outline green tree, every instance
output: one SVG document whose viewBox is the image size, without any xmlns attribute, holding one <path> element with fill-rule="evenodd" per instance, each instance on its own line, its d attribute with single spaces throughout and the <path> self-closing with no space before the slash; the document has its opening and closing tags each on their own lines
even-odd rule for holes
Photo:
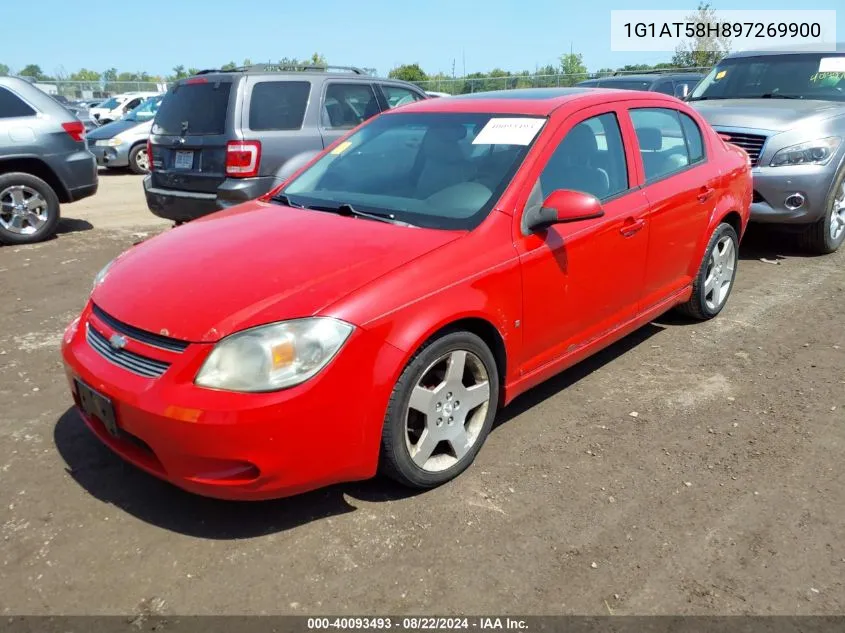
<svg viewBox="0 0 845 633">
<path fill-rule="evenodd" d="M 116 81 L 118 76 L 118 72 L 116 68 L 110 68 L 102 73 L 102 79 L 107 82 L 112 82 Z"/>
<path fill-rule="evenodd" d="M 42 80 L 48 78 L 44 74 L 42 70 L 39 65 L 35 64 L 29 64 L 20 71 L 19 75 L 24 76 L 32 77 L 38 80 Z"/>
<path fill-rule="evenodd" d="M 721 37 L 713 37 L 709 36 L 697 37 L 679 44 L 672 59 L 671 64 L 676 67 L 710 67 L 719 62 L 730 50 L 730 39 Z M 719 23 L 716 12 L 709 3 L 700 3 L 695 13 L 686 17 L 688 22 L 712 24 Z"/>
<path fill-rule="evenodd" d="M 8 76 L 10 73 L 10 68 L 7 64 L 0 63 L 0 76 Z"/>
<path fill-rule="evenodd" d="M 221 66 L 221 70 L 227 71 L 231 71 L 238 67 L 234 61 L 230 61 L 225 64 Z"/>
<path fill-rule="evenodd" d="M 561 77 L 560 85 L 570 86 L 585 79 L 588 75 L 586 66 L 583 62 L 583 57 L 581 54 L 571 53 L 560 56 L 560 72 L 568 77 Z"/>
<path fill-rule="evenodd" d="M 168 77 L 168 80 L 173 81 L 186 78 L 190 75 L 186 71 L 184 65 L 177 65 L 172 68 L 173 74 Z"/>
<path fill-rule="evenodd" d="M 425 81 L 429 78 L 417 62 L 412 64 L 404 64 L 396 67 L 389 71 L 388 76 L 390 78 L 411 82 L 416 82 Z"/>
</svg>

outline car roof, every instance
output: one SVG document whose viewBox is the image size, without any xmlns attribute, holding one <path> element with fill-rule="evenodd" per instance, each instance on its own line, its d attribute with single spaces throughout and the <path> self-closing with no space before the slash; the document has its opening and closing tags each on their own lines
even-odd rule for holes
<svg viewBox="0 0 845 633">
<path fill-rule="evenodd" d="M 614 75 L 587 80 L 581 83 L 592 82 L 607 82 L 633 80 L 638 81 L 657 81 L 662 79 L 685 78 L 700 78 L 704 76 L 702 73 L 686 72 L 678 72 L 664 73 L 648 73 L 634 74 Z"/>
<path fill-rule="evenodd" d="M 759 56 L 766 55 L 790 55 L 806 53 L 827 54 L 834 55 L 845 54 L 845 42 L 840 42 L 835 45 L 835 51 L 824 51 L 820 49 L 818 44 L 806 44 L 780 48 L 779 50 L 752 49 L 735 52 L 728 55 L 723 59 L 728 59 Z"/>
<path fill-rule="evenodd" d="M 600 88 L 576 87 L 566 88 L 528 88 L 475 93 L 453 96 L 447 99 L 428 99 L 405 105 L 400 109 L 388 111 L 387 115 L 396 112 L 479 112 L 501 114 L 513 114 L 547 116 L 560 107 L 575 103 L 583 107 L 610 102 L 644 99 L 658 99 L 677 105 L 677 100 L 672 97 L 658 93 Z"/>
</svg>

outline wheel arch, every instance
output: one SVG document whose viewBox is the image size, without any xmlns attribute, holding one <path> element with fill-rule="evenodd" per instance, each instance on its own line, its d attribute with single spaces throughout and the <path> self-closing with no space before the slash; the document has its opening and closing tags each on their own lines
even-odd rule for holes
<svg viewBox="0 0 845 633">
<path fill-rule="evenodd" d="M 32 156 L 16 156 L 14 157 L 4 158 L 0 159 L 0 175 L 16 172 L 23 172 L 39 178 L 47 183 L 53 190 L 58 198 L 60 203 L 66 203 L 70 202 L 70 196 L 68 191 L 60 179 L 48 164 L 39 158 Z"/>
</svg>

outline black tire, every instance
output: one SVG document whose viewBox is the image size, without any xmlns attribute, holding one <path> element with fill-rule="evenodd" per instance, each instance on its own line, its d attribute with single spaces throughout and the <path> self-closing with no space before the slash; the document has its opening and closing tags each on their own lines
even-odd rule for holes
<svg viewBox="0 0 845 633">
<path fill-rule="evenodd" d="M 140 143 L 131 148 L 128 159 L 129 163 L 129 167 L 132 172 L 136 174 L 143 175 L 149 173 L 149 169 L 139 165 L 139 156 L 146 156 L 147 149 L 145 143 Z"/>
<path fill-rule="evenodd" d="M 802 249 L 814 254 L 829 254 L 838 250 L 845 240 L 845 230 L 834 240 L 831 234 L 831 230 L 833 206 L 836 202 L 837 194 L 842 194 L 841 190 L 845 181 L 845 164 L 836 175 L 825 205 L 824 216 L 817 222 L 806 227 L 803 232 L 799 234 L 799 243 Z"/>
<path fill-rule="evenodd" d="M 730 224 L 722 222 L 718 225 L 711 236 L 698 272 L 693 282 L 692 296 L 686 303 L 679 305 L 677 309 L 685 315 L 697 320 L 708 320 L 719 314 L 726 304 L 733 289 L 738 265 L 738 254 L 739 240 L 735 230 Z M 727 236 L 733 243 L 734 254 L 733 269 L 730 274 L 730 283 L 726 295 L 719 304 L 712 307 L 708 305 L 707 298 L 709 291 L 705 289 L 705 284 L 712 267 L 712 258 L 715 250 L 720 241 Z"/>
<path fill-rule="evenodd" d="M 453 331 L 425 343 L 409 362 L 396 384 L 389 401 L 383 427 L 379 469 L 380 473 L 389 477 L 402 484 L 412 488 L 425 489 L 440 485 L 456 477 L 472 463 L 489 433 L 496 415 L 499 396 L 499 377 L 495 358 L 483 340 L 474 334 L 464 331 Z M 481 362 L 487 373 L 489 388 L 489 399 L 486 412 L 475 442 L 465 455 L 450 467 L 437 472 L 426 471 L 413 461 L 406 440 L 406 418 L 412 391 L 417 385 L 430 365 L 448 353 L 461 350 L 473 353 Z"/>
<path fill-rule="evenodd" d="M 24 186 L 34 190 L 43 197 L 47 204 L 47 221 L 37 230 L 30 234 L 20 234 L 7 229 L 0 223 L 0 243 L 11 244 L 30 244 L 48 239 L 55 234 L 60 217 L 60 203 L 55 191 L 43 180 L 30 174 L 21 172 L 14 172 L 0 175 L 0 200 L 8 187 Z M 4 214 L 7 207 L 0 207 L 0 214 Z M 1 216 L 5 219 L 5 215 Z"/>
</svg>

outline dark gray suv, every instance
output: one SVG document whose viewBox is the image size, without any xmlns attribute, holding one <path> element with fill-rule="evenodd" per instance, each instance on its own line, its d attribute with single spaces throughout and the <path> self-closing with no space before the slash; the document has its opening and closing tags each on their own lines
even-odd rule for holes
<svg viewBox="0 0 845 633">
<path fill-rule="evenodd" d="M 60 215 L 60 203 L 73 202 L 94 194 L 99 186 L 95 157 L 87 150 L 84 124 L 57 101 L 27 81 L 14 77 L 0 77 L 0 243 L 23 244 L 47 239 L 55 233 Z"/>
<path fill-rule="evenodd" d="M 259 65 L 228 71 L 212 70 L 180 81 L 168 91 L 155 117 L 150 138 L 151 173 L 143 180 L 148 207 L 154 214 L 180 223 L 261 196 L 277 185 L 328 145 L 365 120 L 385 110 L 428 97 L 420 88 L 405 82 L 376 78 L 352 67 L 286 67 Z"/>
</svg>

